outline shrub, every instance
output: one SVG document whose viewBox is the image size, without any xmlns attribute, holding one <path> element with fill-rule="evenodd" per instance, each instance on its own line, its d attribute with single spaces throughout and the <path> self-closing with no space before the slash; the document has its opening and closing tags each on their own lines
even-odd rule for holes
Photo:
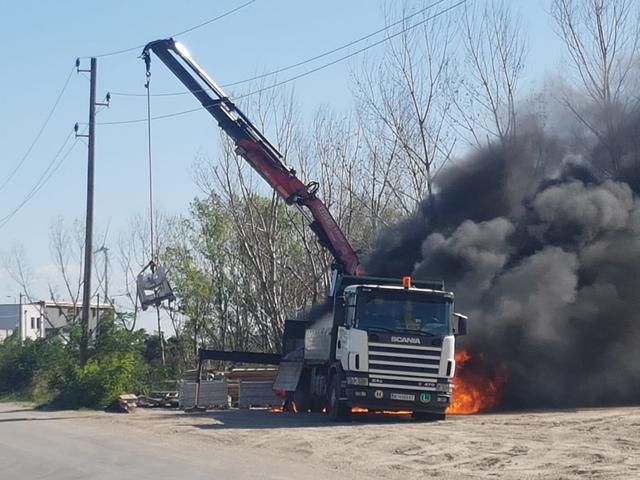
<svg viewBox="0 0 640 480">
<path fill-rule="evenodd" d="M 57 407 L 72 408 L 84 407 L 103 408 L 124 393 L 139 393 L 147 390 L 148 386 L 158 375 L 149 366 L 151 361 L 144 357 L 149 339 L 143 331 L 130 332 L 109 315 L 101 318 L 99 328 L 89 346 L 89 360 L 82 367 L 78 361 L 78 348 L 79 328 L 76 323 L 69 326 L 64 342 L 60 337 L 44 339 L 21 341 L 17 337 L 13 337 L 0 344 L 0 395 L 49 403 Z"/>
<path fill-rule="evenodd" d="M 138 392 L 143 386 L 140 381 L 142 370 L 146 370 L 145 366 L 139 360 L 134 352 L 130 352 L 122 356 L 111 355 L 103 358 L 94 358 L 90 360 L 82 367 L 76 365 L 69 369 L 61 380 L 58 388 L 60 392 L 54 403 L 58 405 L 73 408 L 83 407 L 98 408 L 104 408 L 116 399 L 121 394 L 125 393 Z"/>
<path fill-rule="evenodd" d="M 67 362 L 67 357 L 64 346 L 58 338 L 21 341 L 15 337 L 11 337 L 0 345 L 0 394 L 7 395 L 13 395 L 30 396 L 35 389 L 40 393 L 64 368 Z"/>
</svg>

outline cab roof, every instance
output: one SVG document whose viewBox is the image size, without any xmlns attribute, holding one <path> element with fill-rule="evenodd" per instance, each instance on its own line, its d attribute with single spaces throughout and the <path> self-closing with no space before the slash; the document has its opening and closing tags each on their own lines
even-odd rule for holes
<svg viewBox="0 0 640 480">
<path fill-rule="evenodd" d="M 442 290 L 437 290 L 425 288 L 420 288 L 414 287 L 406 288 L 402 286 L 394 285 L 390 285 L 368 284 L 365 283 L 361 284 L 356 284 L 345 287 L 344 290 L 349 292 L 354 291 L 358 288 L 369 288 L 378 290 L 397 291 L 406 291 L 414 293 L 423 293 L 453 299 L 454 297 L 453 292 Z"/>
</svg>

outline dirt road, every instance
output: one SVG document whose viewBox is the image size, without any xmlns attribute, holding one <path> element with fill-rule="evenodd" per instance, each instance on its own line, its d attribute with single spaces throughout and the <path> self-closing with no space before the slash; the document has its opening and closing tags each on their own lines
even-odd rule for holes
<svg viewBox="0 0 640 480">
<path fill-rule="evenodd" d="M 320 468 L 315 471 L 300 462 L 274 456 L 265 456 L 260 452 L 247 452 L 242 449 L 194 442 L 186 435 L 177 433 L 173 427 L 157 430 L 153 416 L 139 415 L 132 429 L 128 422 L 133 416 L 86 412 L 38 412 L 22 405 L 0 403 L 0 480 L 103 480 L 126 479 L 146 480 L 183 479 L 193 480 L 216 479 L 232 480 L 239 479 L 247 480 L 260 479 L 269 480 L 298 478 L 308 480 L 317 478 L 316 473 L 328 480 L 338 479 L 334 472 Z"/>
<path fill-rule="evenodd" d="M 284 478 L 359 479 L 384 478 L 405 480 L 431 478 L 453 479 L 494 478 L 517 479 L 635 479 L 640 478 L 640 407 L 593 409 L 574 411 L 484 415 L 451 418 L 444 422 L 417 423 L 406 417 L 368 416 L 346 424 L 332 424 L 322 415 L 275 414 L 265 411 L 226 411 L 191 414 L 154 410 L 141 410 L 131 415 L 67 412 L 46 413 L 28 412 L 6 414 L 6 406 L 0 406 L 0 464 L 6 465 L 7 425 L 14 424 L 20 430 L 20 422 L 4 421 L 7 415 L 38 418 L 42 416 L 50 421 L 22 423 L 49 425 L 50 431 L 41 433 L 61 438 L 58 429 L 63 428 L 70 432 L 98 432 L 107 449 L 115 442 L 140 464 L 139 471 L 155 466 L 161 472 L 167 462 L 180 470 L 183 478 L 205 478 L 201 476 L 189 477 L 184 469 L 210 472 L 207 478 L 214 478 L 216 469 L 225 469 L 218 478 Z M 170 478 L 161 474 L 155 479 Z M 83 478 L 66 476 L 58 478 Z"/>
</svg>

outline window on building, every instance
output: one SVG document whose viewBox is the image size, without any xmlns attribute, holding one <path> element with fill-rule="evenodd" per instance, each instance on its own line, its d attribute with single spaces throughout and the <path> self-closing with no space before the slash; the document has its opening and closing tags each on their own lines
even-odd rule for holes
<svg viewBox="0 0 640 480">
<path fill-rule="evenodd" d="M 40 330 L 41 328 L 41 319 L 39 316 L 37 319 L 37 329 Z"/>
<path fill-rule="evenodd" d="M 36 327 L 36 319 L 35 317 L 31 317 L 31 329 L 35 329 Z"/>
</svg>

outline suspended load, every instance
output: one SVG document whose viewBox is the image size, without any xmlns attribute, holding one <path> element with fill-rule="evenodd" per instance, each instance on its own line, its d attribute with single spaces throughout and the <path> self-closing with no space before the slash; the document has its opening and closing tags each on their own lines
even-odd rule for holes
<svg viewBox="0 0 640 480">
<path fill-rule="evenodd" d="M 151 260 L 138 275 L 136 280 L 138 297 L 143 310 L 145 310 L 150 306 L 159 306 L 162 302 L 166 300 L 170 302 L 175 301 L 176 298 L 172 291 L 170 284 L 167 278 L 165 269 L 161 265 L 157 265 Z"/>
</svg>

